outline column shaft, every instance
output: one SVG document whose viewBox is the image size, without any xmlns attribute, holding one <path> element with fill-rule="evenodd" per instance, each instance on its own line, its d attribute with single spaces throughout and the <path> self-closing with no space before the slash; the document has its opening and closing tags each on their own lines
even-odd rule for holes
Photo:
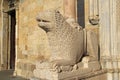
<svg viewBox="0 0 120 80">
<path fill-rule="evenodd" d="M 67 18 L 72 18 L 76 19 L 76 0 L 64 0 L 64 16 Z"/>
</svg>

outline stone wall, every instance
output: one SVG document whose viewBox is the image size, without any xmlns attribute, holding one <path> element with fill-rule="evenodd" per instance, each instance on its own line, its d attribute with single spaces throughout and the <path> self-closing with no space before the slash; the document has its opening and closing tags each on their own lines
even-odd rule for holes
<svg viewBox="0 0 120 80">
<path fill-rule="evenodd" d="M 6 35 L 7 35 L 7 33 L 5 34 L 6 31 L 7 29 L 7 24 L 6 23 L 7 23 L 7 20 L 6 20 L 7 15 L 3 13 L 3 10 L 2 9 L 6 8 L 6 5 L 5 5 L 6 1 L 3 2 L 2 4 L 2 0 L 0 0 L 0 23 L 1 25 L 0 25 L 0 67 L 1 67 L 1 69 L 3 69 L 2 67 L 4 67 L 5 70 L 5 67 L 4 66 L 7 64 L 7 59 L 6 58 L 7 57 L 7 54 L 6 53 L 7 53 L 6 46 L 7 44 L 6 41 L 8 40 L 6 38 L 7 36 Z M 5 17 L 4 19 L 3 17 Z M 3 38 L 3 36 L 5 37 Z M 4 47 L 3 44 L 4 44 Z M 4 64 L 4 63 L 6 63 Z M 1 67 L 1 66 L 3 66 Z M 3 30 L 4 29 L 4 30 Z"/>
<path fill-rule="evenodd" d="M 46 59 L 48 59 L 49 58 L 48 43 L 47 37 L 45 32 L 41 29 L 38 27 L 36 19 L 37 14 L 42 11 L 50 9 L 55 9 L 59 10 L 64 16 L 64 12 L 65 14 L 63 7 L 64 7 L 63 2 L 63 0 L 19 0 L 19 6 L 17 6 L 16 11 L 16 64 L 15 73 L 20 76 L 22 76 L 28 78 L 32 76 L 33 75 L 32 72 L 35 68 L 35 62 L 39 60 Z M 5 63 L 6 67 L 8 67 L 10 66 L 6 64 L 9 64 L 9 57 L 10 53 L 8 49 L 8 52 L 7 50 L 9 46 L 7 43 L 8 41 L 8 35 L 5 33 L 8 33 L 8 16 L 5 12 L 4 14 L 4 32 L 5 32 L 3 41 L 4 46 L 2 45 L 4 47 L 3 51 L 4 57 L 3 56 L 4 61 L 4 65 Z M 87 30 L 94 30 L 98 35 L 98 25 L 94 26 L 89 23 L 88 16 L 88 1 L 86 0 L 84 1 L 85 7 L 84 6 L 85 11 L 85 15 L 84 13 L 85 21 L 85 26 Z M 2 26 L 0 25 L 0 43 L 1 41 L 1 34 L 2 30 L 1 28 Z M 8 6 L 6 0 L 4 0 L 5 4 L 4 3 L 4 7 L 7 7 Z M 1 13 L 0 14 L 0 23 L 1 25 Z M 79 1 L 78 5 L 80 5 L 80 1 Z M 0 52 L 1 50 L 1 46 L 0 47 Z M 1 62 L 1 58 L 0 56 L 0 60 Z M 1 2 L 1 0 L 0 0 L 0 4 Z M 81 4 L 83 4 L 82 2 Z M 1 11 L 1 7 L 0 10 Z M 4 8 L 6 9 L 8 8 Z M 81 0 L 82 1 L 84 0 Z M 1 42 L 0 44 L 1 45 Z"/>
<path fill-rule="evenodd" d="M 56 9 L 60 11 L 62 14 L 63 12 L 63 4 L 62 0 L 20 0 L 18 14 L 16 17 L 18 19 L 18 23 L 17 30 L 18 28 L 17 32 L 18 33 L 17 46 L 17 50 L 16 71 L 18 75 L 20 75 L 24 77 L 30 77 L 32 75 L 31 70 L 32 72 L 35 67 L 34 65 L 36 61 L 44 59 L 48 59 L 49 55 L 48 46 L 47 37 L 44 31 L 38 27 L 36 19 L 37 14 L 42 11 L 50 9 Z"/>
<path fill-rule="evenodd" d="M 7 52 L 8 51 L 8 16 L 7 13 L 5 13 L 3 11 L 5 11 L 5 9 L 7 9 L 8 7 L 6 4 L 7 4 L 7 1 L 6 0 L 3 0 L 3 4 L 2 4 L 2 0 L 0 0 L 0 23 L 1 25 L 0 25 L 0 55 L 1 55 L 0 60 L 2 60 L 0 61 L 0 67 L 2 68 L 0 70 L 2 69 L 7 69 L 7 63 L 8 63 L 7 60 L 8 60 L 8 55 L 7 54 L 9 54 Z M 2 8 L 1 7 L 2 6 Z M 2 10 L 3 9 L 3 10 Z M 2 11 L 2 12 L 1 12 Z"/>
<path fill-rule="evenodd" d="M 0 24 L 3 22 L 1 21 L 1 6 L 0 6 Z M 0 42 L 1 42 L 1 25 L 0 25 Z M 0 54 L 0 65 L 1 65 L 1 54 Z M 1 51 L 1 43 L 0 43 L 0 51 Z M 1 3 L 1 0 L 0 0 L 0 3 Z M 0 5 L 1 5 L 1 4 Z M 1 68 L 1 67 L 0 67 Z"/>
<path fill-rule="evenodd" d="M 19 36 L 19 42 L 18 40 L 19 44 L 19 53 L 25 55 L 31 54 L 32 55 L 44 55 L 48 53 L 47 50 L 43 50 L 48 46 L 44 44 L 46 43 L 47 44 L 46 40 L 46 36 L 42 30 L 37 26 L 36 19 L 37 14 L 41 11 L 49 9 L 53 9 L 57 8 L 60 9 L 62 4 L 61 0 L 57 1 L 59 0 L 50 1 L 52 0 L 31 0 L 29 1 L 25 0 L 21 2 L 20 1 L 19 9 L 19 13 L 18 18 L 19 16 L 18 20 L 19 19 L 18 21 L 19 25 L 18 24 L 19 30 L 18 28 L 19 34 L 18 32 Z M 20 56 L 18 56 L 18 58 L 23 58 Z M 51 6 L 52 5 L 54 6 Z M 37 52 L 34 52 L 35 51 Z"/>
<path fill-rule="evenodd" d="M 118 47 L 117 51 L 119 51 L 116 53 L 119 53 L 120 43 L 120 22 L 119 24 L 120 20 L 120 14 L 119 16 L 120 12 L 120 1 L 117 0 L 117 6 L 116 4 L 117 13 L 116 18 L 117 16 L 117 23 L 118 21 L 117 26 L 117 34 L 118 40 L 117 44 L 118 42 Z"/>
</svg>

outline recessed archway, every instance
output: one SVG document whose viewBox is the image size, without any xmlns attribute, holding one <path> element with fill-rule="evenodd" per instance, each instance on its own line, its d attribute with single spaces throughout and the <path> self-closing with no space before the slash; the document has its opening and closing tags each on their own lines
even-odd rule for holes
<svg viewBox="0 0 120 80">
<path fill-rule="evenodd" d="M 10 34 L 9 32 L 10 36 L 10 69 L 14 69 L 15 67 L 15 56 L 16 58 L 15 51 L 16 53 L 15 48 L 15 44 L 16 46 L 15 41 L 15 32 L 16 18 L 16 12 L 17 11 L 13 10 L 9 12 L 9 14 L 10 18 L 9 16 L 10 20 L 9 18 L 10 22 L 9 20 L 10 26 L 9 24 L 10 30 Z"/>
<path fill-rule="evenodd" d="M 2 18 L 3 22 L 2 24 L 3 24 L 2 28 L 3 26 L 2 33 L 3 33 L 2 36 L 2 46 L 1 50 L 2 48 L 3 57 L 1 58 L 3 67 L 3 69 L 15 69 L 15 65 L 16 51 L 15 52 L 16 48 L 15 50 L 16 43 L 15 45 L 16 41 L 16 34 L 15 30 L 16 32 L 16 26 L 15 28 L 16 24 L 16 5 L 15 7 L 16 0 L 4 0 L 3 3 L 3 9 L 4 7 L 3 16 L 3 20 Z"/>
</svg>

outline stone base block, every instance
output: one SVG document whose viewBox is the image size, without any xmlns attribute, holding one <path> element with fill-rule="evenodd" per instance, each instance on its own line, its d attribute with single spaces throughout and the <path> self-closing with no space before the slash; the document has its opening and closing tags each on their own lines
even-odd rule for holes
<svg viewBox="0 0 120 80">
<path fill-rule="evenodd" d="M 89 77 L 90 78 L 83 79 L 86 80 L 108 80 L 107 77 L 107 73 L 102 73 L 104 74 L 101 74 Z"/>
<path fill-rule="evenodd" d="M 77 70 L 75 71 L 67 72 L 57 73 L 50 70 L 45 69 L 43 70 L 38 69 L 34 70 L 34 78 L 31 78 L 31 80 L 107 80 L 107 74 L 105 70 L 94 71 L 90 71 L 92 70 L 86 68 L 86 69 Z"/>
<path fill-rule="evenodd" d="M 41 80 L 76 80 L 76 78 L 77 78 L 81 75 L 87 74 L 88 73 L 92 71 L 89 69 L 83 69 L 69 72 L 64 72 L 58 73 L 53 71 L 49 69 L 41 69 L 43 70 L 39 69 L 35 69 L 34 72 L 34 78 L 35 76 L 38 80 L 38 78 Z"/>
<path fill-rule="evenodd" d="M 51 69 L 38 69 L 34 70 L 34 76 L 40 79 L 45 80 L 58 80 L 58 76 L 59 74 L 50 70 Z"/>
<path fill-rule="evenodd" d="M 25 62 L 22 61 L 18 61 L 20 62 L 17 62 L 16 68 L 14 73 L 15 75 L 23 77 L 29 79 L 31 77 L 33 77 L 33 71 L 35 68 L 35 64 L 31 63 L 26 61 L 27 62 L 23 61 Z"/>
<path fill-rule="evenodd" d="M 41 62 L 36 63 L 36 68 L 33 72 L 35 78 L 42 80 L 75 80 L 84 78 L 86 76 L 90 76 L 92 74 L 96 74 L 97 71 L 100 71 L 101 67 L 98 61 L 94 61 L 94 60 L 89 62 L 89 61 L 86 60 L 87 58 L 82 61 L 84 62 L 79 62 L 81 63 L 76 64 L 73 66 L 58 66 L 58 68 L 56 69 L 51 67 L 51 63 L 47 62 L 45 62 L 39 63 Z M 59 69 L 60 71 L 60 72 L 58 71 Z"/>
</svg>

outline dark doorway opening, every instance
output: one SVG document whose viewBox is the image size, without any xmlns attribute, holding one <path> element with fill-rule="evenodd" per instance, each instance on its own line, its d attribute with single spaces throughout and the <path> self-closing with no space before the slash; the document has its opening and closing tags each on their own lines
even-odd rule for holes
<svg viewBox="0 0 120 80">
<path fill-rule="evenodd" d="M 85 5 L 85 0 L 77 0 L 77 13 L 78 21 L 79 25 L 83 27 L 84 29 L 85 25 L 85 7 L 84 3 Z"/>
<path fill-rule="evenodd" d="M 15 56 L 16 58 L 15 51 L 16 53 L 15 48 L 15 32 L 16 18 L 16 12 L 17 11 L 13 10 L 9 12 L 9 30 L 10 30 L 9 34 L 10 38 L 9 36 L 10 40 L 9 43 L 10 41 L 10 69 L 15 69 Z"/>
</svg>

